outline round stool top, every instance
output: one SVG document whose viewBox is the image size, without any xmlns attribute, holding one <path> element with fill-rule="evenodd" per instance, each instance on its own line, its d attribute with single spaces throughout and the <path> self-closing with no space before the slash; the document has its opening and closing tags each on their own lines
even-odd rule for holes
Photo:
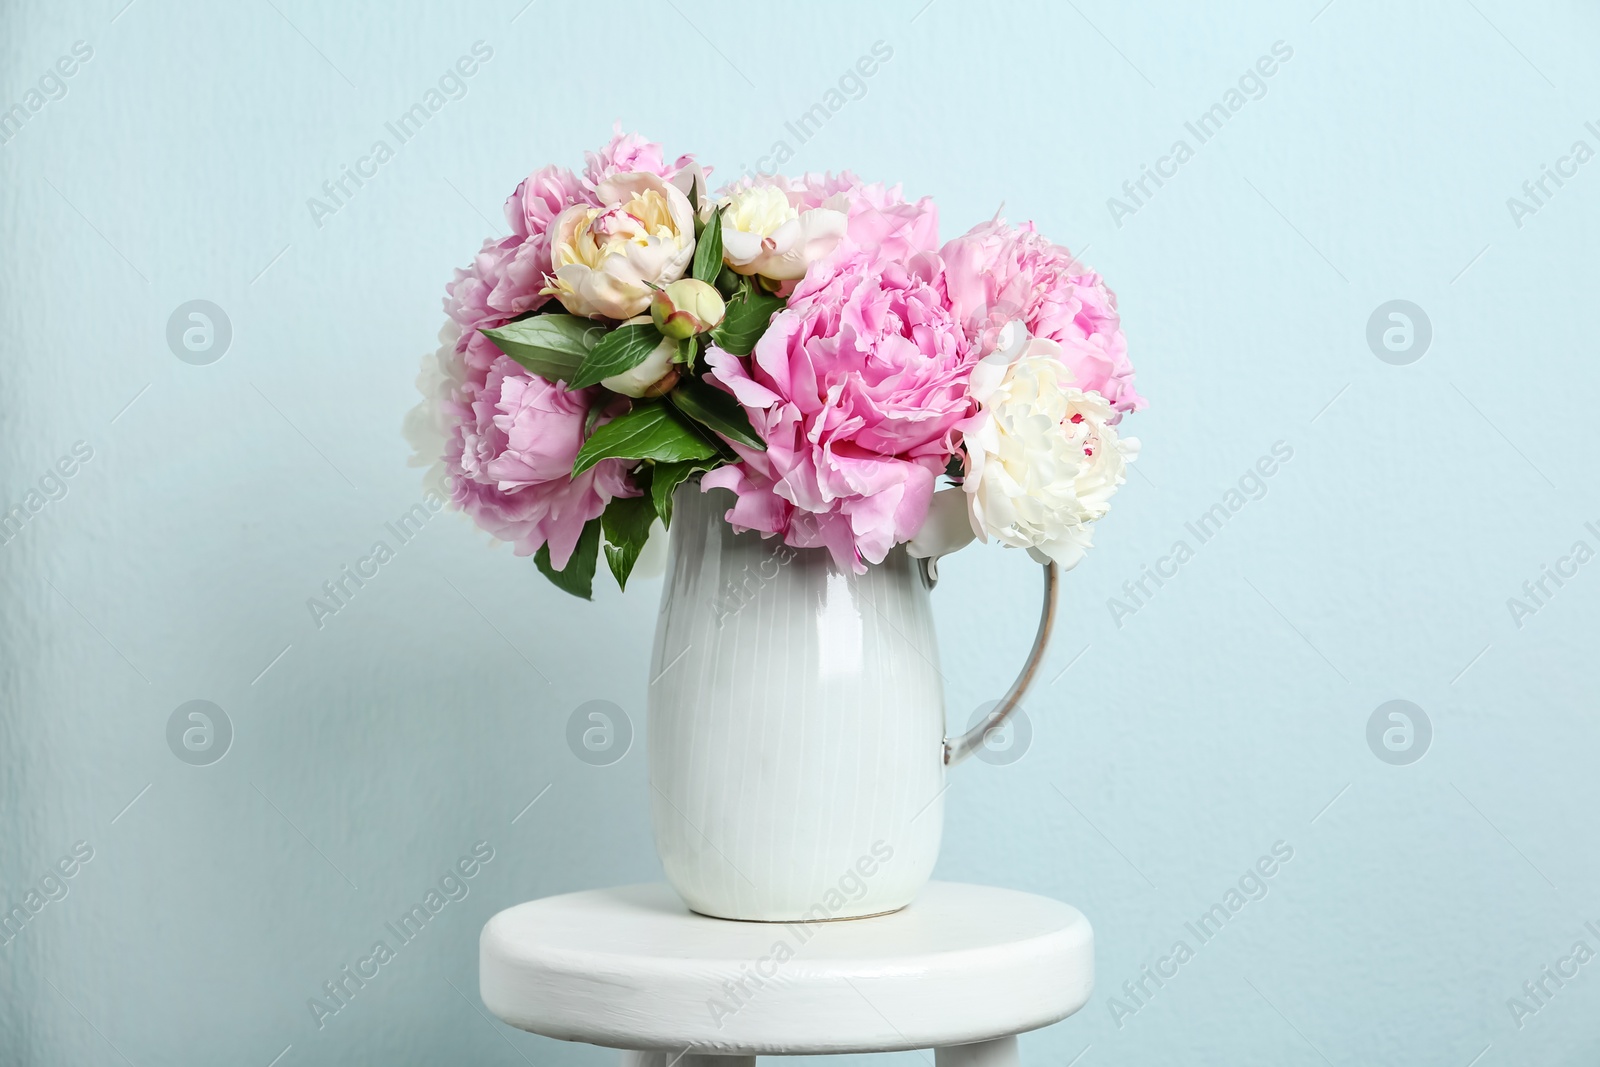
<svg viewBox="0 0 1600 1067">
<path fill-rule="evenodd" d="M 1066 904 L 1018 891 L 935 881 L 906 910 L 865 919 L 785 924 L 719 920 L 691 913 L 667 884 L 648 884 L 567 894 L 518 905 L 496 914 L 484 927 L 480 941 L 480 992 L 485 1005 L 508 1024 L 543 1035 L 624 1049 L 750 1055 L 868 1052 L 943 1047 L 1016 1034 L 1061 1020 L 1085 1004 L 1093 983 L 1093 934 L 1085 916 Z"/>
</svg>

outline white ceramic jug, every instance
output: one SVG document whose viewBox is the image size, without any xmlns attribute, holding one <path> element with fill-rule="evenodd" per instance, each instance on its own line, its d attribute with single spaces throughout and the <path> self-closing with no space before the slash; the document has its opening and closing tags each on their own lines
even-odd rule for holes
<svg viewBox="0 0 1600 1067">
<path fill-rule="evenodd" d="M 649 771 L 654 835 L 667 878 L 689 906 L 702 914 L 731 919 L 791 922 L 860 917 L 894 911 L 909 904 L 931 875 L 942 837 L 944 769 L 972 752 L 1017 704 L 1037 668 L 1051 630 L 1057 585 L 1054 564 L 1045 566 L 1045 608 L 1028 663 L 1004 699 L 973 730 L 947 741 L 938 649 L 931 614 L 929 569 L 900 546 L 862 576 L 838 567 L 824 549 L 795 549 L 753 533 L 735 533 L 724 519 L 733 494 L 686 484 L 676 494 L 665 585 L 655 637 L 648 703 Z"/>
</svg>

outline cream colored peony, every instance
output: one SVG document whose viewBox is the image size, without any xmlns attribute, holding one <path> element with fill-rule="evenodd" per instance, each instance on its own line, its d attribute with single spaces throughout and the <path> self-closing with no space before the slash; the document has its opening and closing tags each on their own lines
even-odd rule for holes
<svg viewBox="0 0 1600 1067">
<path fill-rule="evenodd" d="M 964 483 L 971 525 L 979 538 L 1035 550 L 1066 569 L 1076 565 L 1091 544 L 1092 524 L 1109 512 L 1109 498 L 1125 480 L 1126 464 L 1138 456 L 1138 439 L 1120 439 L 1111 423 L 1114 411 L 1103 395 L 1078 388 L 1056 342 L 1029 336 L 1021 322 L 1011 322 L 1001 331 L 995 351 L 977 363 L 969 390 L 981 409 L 963 435 L 969 460 Z"/>
<path fill-rule="evenodd" d="M 578 204 L 564 210 L 552 223 L 552 271 L 542 292 L 555 296 L 569 312 L 581 316 L 626 319 L 647 310 L 654 286 L 663 286 L 683 276 L 692 260 L 695 246 L 693 213 L 685 193 L 654 174 L 637 172 L 619 174 L 599 183 L 595 191 L 601 206 Z"/>
<path fill-rule="evenodd" d="M 738 274 L 759 275 L 775 280 L 791 280 L 803 277 L 809 264 L 831 253 L 845 234 L 848 221 L 846 198 L 840 195 L 831 198 L 820 207 L 799 212 L 792 204 L 788 194 L 776 185 L 755 185 L 741 188 L 721 201 L 724 262 Z"/>
</svg>

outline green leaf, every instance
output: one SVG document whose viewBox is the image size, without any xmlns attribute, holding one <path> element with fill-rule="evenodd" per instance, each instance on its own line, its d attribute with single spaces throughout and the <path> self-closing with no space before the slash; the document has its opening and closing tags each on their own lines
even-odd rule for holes
<svg viewBox="0 0 1600 1067">
<path fill-rule="evenodd" d="M 681 340 L 677 361 L 683 365 L 688 371 L 693 371 L 699 347 L 699 336 L 691 336 Z"/>
<path fill-rule="evenodd" d="M 633 498 L 612 498 L 602 516 L 601 521 L 606 541 L 605 552 L 608 564 L 620 587 L 625 590 L 627 580 L 647 540 L 656 515 L 654 504 L 647 487 L 646 495 Z"/>
<path fill-rule="evenodd" d="M 578 451 L 573 468 L 574 477 L 606 458 L 645 459 L 667 462 L 710 458 L 718 454 L 717 447 L 664 402 L 656 401 L 637 401 L 630 411 L 597 428 Z"/>
<path fill-rule="evenodd" d="M 541 546 L 535 554 L 535 565 L 551 582 L 564 591 L 587 600 L 592 598 L 592 584 L 597 562 L 601 528 L 601 519 L 594 519 L 587 523 L 564 570 L 558 571 L 552 567 L 548 544 Z"/>
<path fill-rule="evenodd" d="M 722 211 L 718 210 L 713 212 L 698 240 L 693 261 L 692 278 L 709 283 L 714 282 L 723 266 Z"/>
<path fill-rule="evenodd" d="M 565 314 L 541 314 L 481 331 L 501 351 L 533 373 L 551 381 L 569 381 L 605 331 L 604 327 L 592 320 Z"/>
<path fill-rule="evenodd" d="M 632 369 L 644 361 L 663 340 L 663 336 L 651 322 L 621 326 L 605 335 L 588 352 L 581 365 L 568 382 L 568 388 L 577 389 L 597 384 L 603 379 Z"/>
<path fill-rule="evenodd" d="M 755 432 L 743 407 L 733 396 L 692 377 L 685 377 L 666 397 L 683 414 L 738 443 L 764 451 L 767 446 Z"/>
<path fill-rule="evenodd" d="M 665 527 L 670 528 L 673 509 L 673 497 L 677 487 L 698 471 L 714 469 L 716 460 L 691 460 L 682 462 L 655 464 L 650 489 L 655 512 L 661 519 Z"/>
<path fill-rule="evenodd" d="M 738 356 L 748 355 L 768 327 L 773 316 L 786 305 L 786 299 L 746 287 L 728 303 L 724 320 L 711 333 L 711 341 L 725 351 Z"/>
</svg>

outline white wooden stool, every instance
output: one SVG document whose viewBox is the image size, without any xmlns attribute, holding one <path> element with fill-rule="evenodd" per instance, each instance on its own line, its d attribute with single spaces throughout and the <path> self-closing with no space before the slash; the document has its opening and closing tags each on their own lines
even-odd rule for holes
<svg viewBox="0 0 1600 1067">
<path fill-rule="evenodd" d="M 1093 985 L 1093 934 L 1085 916 L 1066 904 L 1018 891 L 935 881 L 906 910 L 866 919 L 785 924 L 726 921 L 692 914 L 667 884 L 648 884 L 567 894 L 518 905 L 497 914 L 484 927 L 480 941 L 480 994 L 489 1011 L 513 1026 L 550 1037 L 624 1049 L 623 1067 L 752 1067 L 754 1056 L 937 1049 L 937 1067 L 1010 1067 L 1017 1063 L 1016 1035 L 1063 1019 L 1085 1004 Z"/>
</svg>

